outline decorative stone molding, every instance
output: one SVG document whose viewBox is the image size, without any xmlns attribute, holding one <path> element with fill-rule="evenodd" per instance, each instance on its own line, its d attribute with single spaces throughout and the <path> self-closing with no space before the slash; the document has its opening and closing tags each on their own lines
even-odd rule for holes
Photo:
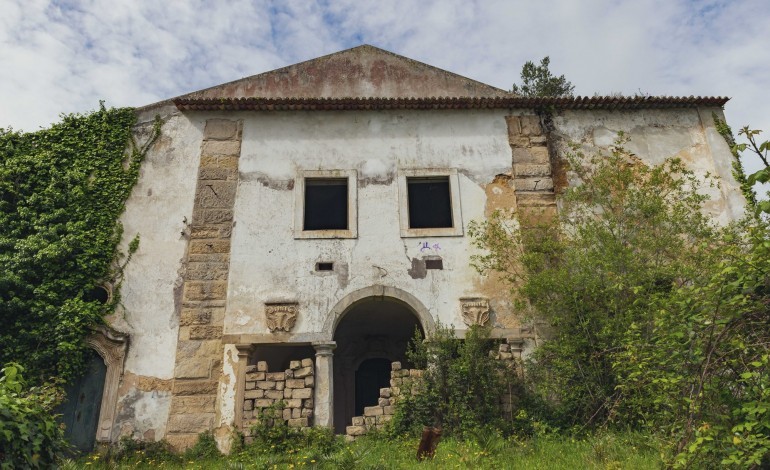
<svg viewBox="0 0 770 470">
<path fill-rule="evenodd" d="M 460 298 L 461 303 L 463 320 L 468 326 L 478 325 L 483 326 L 489 322 L 489 314 L 490 308 L 488 299 L 482 298 Z"/>
<path fill-rule="evenodd" d="M 274 333 L 282 331 L 285 332 L 290 332 L 295 325 L 298 313 L 298 303 L 265 303 L 265 311 L 266 323 L 271 332 Z"/>
<path fill-rule="evenodd" d="M 110 442 L 115 416 L 119 384 L 122 376 L 125 358 L 129 341 L 129 336 L 105 326 L 99 326 L 86 340 L 87 344 L 95 350 L 102 358 L 107 368 L 106 373 L 96 437 L 97 442 Z"/>
</svg>

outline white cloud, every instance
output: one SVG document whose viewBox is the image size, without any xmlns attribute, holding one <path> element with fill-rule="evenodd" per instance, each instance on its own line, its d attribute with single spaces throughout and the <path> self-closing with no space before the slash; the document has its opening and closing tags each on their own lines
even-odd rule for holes
<svg viewBox="0 0 770 470">
<path fill-rule="evenodd" d="M 0 125 L 31 130 L 54 121 L 59 113 L 92 110 L 101 98 L 116 106 L 137 106 L 308 59 L 366 42 L 505 89 L 517 80 L 522 63 L 551 55 L 553 70 L 570 78 L 579 94 L 623 92 L 680 95 L 729 95 L 733 98 L 725 110 L 734 128 L 748 123 L 770 131 L 770 41 L 764 30 L 770 16 L 764 0 L 702 0 L 594 1 L 422 0 L 365 1 L 355 0 L 228 1 L 76 0 L 49 2 L 41 0 L 0 0 Z"/>
</svg>

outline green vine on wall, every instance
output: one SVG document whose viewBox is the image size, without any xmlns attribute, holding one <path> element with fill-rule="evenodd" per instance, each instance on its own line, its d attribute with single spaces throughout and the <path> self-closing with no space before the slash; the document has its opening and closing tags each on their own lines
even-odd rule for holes
<svg viewBox="0 0 770 470">
<path fill-rule="evenodd" d="M 103 283 L 118 283 L 127 259 L 138 246 L 138 235 L 131 244 L 127 254 L 120 253 L 118 246 L 124 232 L 119 220 L 132 189 L 138 178 L 141 161 L 159 134 L 161 120 L 157 118 L 147 142 L 140 146 L 131 134 L 137 118 L 132 108 L 106 108 L 100 102 L 100 109 L 91 113 L 66 115 L 50 128 L 28 133 L 0 129 L 0 324 L 0 365 L 12 361 L 23 364 L 33 380 L 45 380 L 54 375 L 68 380 L 79 373 L 86 349 L 84 338 L 114 310 L 120 300 L 117 294 L 105 303 L 89 295 Z"/>
</svg>

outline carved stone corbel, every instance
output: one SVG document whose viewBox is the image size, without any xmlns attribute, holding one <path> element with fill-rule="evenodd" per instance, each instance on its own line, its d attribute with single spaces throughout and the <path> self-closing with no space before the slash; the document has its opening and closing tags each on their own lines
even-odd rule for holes
<svg viewBox="0 0 770 470">
<path fill-rule="evenodd" d="M 266 325 L 272 333 L 281 332 L 289 332 L 295 326 L 298 313 L 298 303 L 295 302 L 291 303 L 265 303 L 265 311 Z"/>
<path fill-rule="evenodd" d="M 475 297 L 471 298 L 460 298 L 463 321 L 469 326 L 477 325 L 484 326 L 489 322 L 490 308 L 488 299 L 479 297 Z"/>
</svg>

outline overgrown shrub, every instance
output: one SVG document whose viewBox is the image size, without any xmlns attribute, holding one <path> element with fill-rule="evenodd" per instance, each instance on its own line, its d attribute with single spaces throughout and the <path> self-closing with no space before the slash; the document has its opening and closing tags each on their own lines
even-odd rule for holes
<svg viewBox="0 0 770 470">
<path fill-rule="evenodd" d="M 5 469 L 30 468 L 48 468 L 54 466 L 58 459 L 63 457 L 68 447 L 63 435 L 63 430 L 56 421 L 56 417 L 53 412 L 54 408 L 62 399 L 60 388 L 50 384 L 37 387 L 28 388 L 22 376 L 23 368 L 17 364 L 8 364 L 3 369 L 0 378 L 0 468 Z"/>
<path fill-rule="evenodd" d="M 163 462 L 176 463 L 181 462 L 180 456 L 174 452 L 170 444 L 166 440 L 154 441 L 146 441 L 134 439 L 129 436 L 122 436 L 117 445 L 110 448 L 106 460 L 117 463 L 127 463 L 135 465 L 157 465 Z"/>
<path fill-rule="evenodd" d="M 341 442 L 330 428 L 316 427 L 304 429 L 290 427 L 282 418 L 284 403 L 280 401 L 270 407 L 262 409 L 257 418 L 257 424 L 251 427 L 252 444 L 245 447 L 247 451 L 256 451 L 262 453 L 284 453 L 297 449 L 304 448 L 320 455 L 329 454 L 339 447 Z"/>
<path fill-rule="evenodd" d="M 415 383 L 416 390 L 404 389 L 397 405 L 397 410 L 393 420 L 392 431 L 397 434 L 418 432 L 425 426 L 441 426 L 445 435 L 462 435 L 478 428 L 487 426 L 498 427 L 502 426 L 500 399 L 508 384 L 516 379 L 514 371 L 506 368 L 502 362 L 495 359 L 489 352 L 497 349 L 497 341 L 490 339 L 488 328 L 473 326 L 468 329 L 464 341 L 456 338 L 454 328 L 438 324 L 433 336 L 425 342 L 417 330 L 407 353 L 409 359 L 417 368 L 424 369 L 422 380 Z"/>
</svg>

